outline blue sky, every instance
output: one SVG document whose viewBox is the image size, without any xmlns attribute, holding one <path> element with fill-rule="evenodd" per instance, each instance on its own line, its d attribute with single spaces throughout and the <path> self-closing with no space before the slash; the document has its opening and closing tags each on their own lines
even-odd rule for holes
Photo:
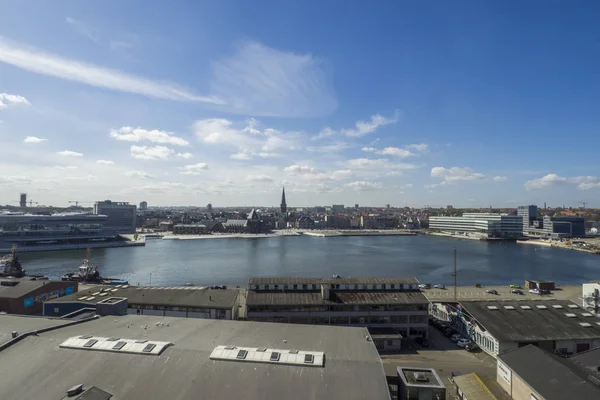
<svg viewBox="0 0 600 400">
<path fill-rule="evenodd" d="M 162 2 L 128 1 L 81 2 L 77 1 L 35 2 L 3 1 L 0 10 L 0 204 L 15 202 L 22 191 L 41 204 L 66 205 L 69 200 L 90 201 L 104 198 L 161 205 L 277 205 L 283 183 L 291 206 L 345 204 L 410 206 L 437 205 L 509 207 L 527 203 L 576 206 L 582 201 L 600 207 L 600 111 L 600 27 L 597 23 L 600 7 L 596 2 L 530 1 L 393 2 L 281 1 Z"/>
</svg>

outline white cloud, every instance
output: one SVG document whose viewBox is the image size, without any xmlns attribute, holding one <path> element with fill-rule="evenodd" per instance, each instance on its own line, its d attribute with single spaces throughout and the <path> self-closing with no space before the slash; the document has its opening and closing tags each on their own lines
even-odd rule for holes
<svg viewBox="0 0 600 400">
<path fill-rule="evenodd" d="M 130 154 L 133 158 L 145 160 L 167 160 L 175 151 L 165 146 L 138 146 L 134 145 L 130 147 Z"/>
<path fill-rule="evenodd" d="M 335 153 L 353 147 L 350 143 L 339 141 L 335 141 L 328 144 L 320 146 L 314 146 L 308 147 L 305 149 L 311 152 L 326 153 Z"/>
<path fill-rule="evenodd" d="M 377 149 L 373 147 L 363 147 L 361 150 L 365 152 L 373 152 L 377 151 Z"/>
<path fill-rule="evenodd" d="M 8 40 L 0 36 L 0 62 L 4 62 L 31 72 L 55 77 L 85 84 L 96 87 L 169 100 L 199 102 L 211 104 L 224 104 L 221 100 L 213 96 L 199 96 L 181 87 L 177 84 L 148 79 L 125 73 L 118 70 L 101 67 L 39 51 Z"/>
<path fill-rule="evenodd" d="M 464 167 L 453 167 L 449 168 L 441 167 L 433 167 L 430 174 L 434 178 L 441 178 L 444 180 L 438 185 L 444 185 L 454 183 L 460 181 L 464 181 L 481 180 L 486 179 L 486 175 L 472 171 L 470 168 Z"/>
<path fill-rule="evenodd" d="M 337 105 L 334 92 L 322 61 L 309 54 L 297 54 L 271 48 L 256 42 L 247 42 L 242 44 L 232 56 L 212 63 L 213 78 L 211 88 L 213 93 L 227 102 L 226 111 L 248 115 L 289 117 L 300 117 L 328 115 L 336 109 Z"/>
<path fill-rule="evenodd" d="M 84 155 L 81 153 L 77 152 L 68 150 L 64 150 L 64 151 L 57 152 L 58 155 L 70 157 L 81 157 Z"/>
<path fill-rule="evenodd" d="M 61 170 L 74 170 L 79 168 L 76 166 L 56 166 L 53 168 Z"/>
<path fill-rule="evenodd" d="M 280 155 L 276 153 L 263 152 L 259 152 L 257 155 L 262 158 L 276 158 L 280 157 Z"/>
<path fill-rule="evenodd" d="M 247 140 L 245 135 L 240 134 L 237 130 L 232 128 L 233 122 L 225 119 L 217 118 L 208 118 L 210 119 L 197 120 L 194 124 L 195 133 L 199 139 L 207 143 L 223 143 L 231 145 L 247 144 L 247 142 L 252 142 L 252 140 Z"/>
<path fill-rule="evenodd" d="M 134 177 L 144 179 L 154 179 L 154 176 L 146 172 L 137 170 L 132 170 L 134 171 L 129 171 L 124 174 L 129 177 Z"/>
<path fill-rule="evenodd" d="M 0 110 L 7 108 L 10 106 L 19 105 L 30 105 L 30 102 L 24 97 L 18 95 L 14 95 L 6 93 L 0 93 Z M 1 46 L 0 49 L 1 51 Z M 0 56 L 1 58 L 1 53 Z"/>
<path fill-rule="evenodd" d="M 188 152 L 184 153 L 177 153 L 176 156 L 180 158 L 187 159 L 189 159 L 193 157 L 193 154 Z"/>
<path fill-rule="evenodd" d="M 356 122 L 355 127 L 351 129 L 342 129 L 341 134 L 351 137 L 359 137 L 375 132 L 379 127 L 387 125 L 394 124 L 398 121 L 399 115 L 397 111 L 392 118 L 385 117 L 379 114 L 373 115 L 370 121 L 360 121 Z"/>
<path fill-rule="evenodd" d="M 24 139 L 24 143 L 31 144 L 36 144 L 41 143 L 47 141 L 47 139 L 33 136 L 28 136 Z"/>
<path fill-rule="evenodd" d="M 381 184 L 376 182 L 360 181 L 356 181 L 354 182 L 348 183 L 344 185 L 345 187 L 358 191 L 367 191 L 372 190 L 379 189 L 383 188 Z"/>
<path fill-rule="evenodd" d="M 323 129 L 317 135 L 312 137 L 311 140 L 316 140 L 325 138 L 333 136 L 337 134 L 337 132 L 329 127 L 327 127 Z"/>
<path fill-rule="evenodd" d="M 419 144 L 411 144 L 407 146 L 406 147 L 406 148 L 413 149 L 419 152 L 424 153 L 428 152 L 429 148 L 430 147 L 426 144 L 423 143 Z"/>
<path fill-rule="evenodd" d="M 292 165 L 285 168 L 284 169 L 285 172 L 295 175 L 312 174 L 316 174 L 317 172 L 314 168 L 307 166 L 296 165 Z"/>
<path fill-rule="evenodd" d="M 345 161 L 345 165 L 350 168 L 357 169 L 376 169 L 399 170 L 408 170 L 418 168 L 418 166 L 413 164 L 403 163 L 393 163 L 386 159 L 374 159 L 361 158 L 357 159 L 353 159 Z"/>
<path fill-rule="evenodd" d="M 28 184 L 32 182 L 31 178 L 27 176 L 12 176 L 0 175 L 0 184 Z"/>
<path fill-rule="evenodd" d="M 239 160 L 247 160 L 251 159 L 251 155 L 247 153 L 243 152 L 240 152 L 230 155 L 231 160 L 232 159 Z"/>
<path fill-rule="evenodd" d="M 196 164 L 190 165 L 186 165 L 186 166 L 179 168 L 183 171 L 181 173 L 185 175 L 198 175 L 203 171 L 207 170 L 209 166 L 205 163 L 198 163 Z"/>
<path fill-rule="evenodd" d="M 410 151 L 405 149 L 394 147 L 387 147 L 382 150 L 377 152 L 377 154 L 385 155 L 389 155 L 403 158 L 413 156 L 416 154 L 410 152 Z"/>
<path fill-rule="evenodd" d="M 508 181 L 508 177 L 504 176 L 496 176 L 491 179 L 495 182 L 506 182 Z"/>
<path fill-rule="evenodd" d="M 115 139 L 121 141 L 135 142 L 148 141 L 153 143 L 177 145 L 180 146 L 188 146 L 189 142 L 174 135 L 174 133 L 153 129 L 155 130 L 147 130 L 142 128 L 122 127 L 117 129 L 112 129 L 110 132 L 110 136 Z"/>
<path fill-rule="evenodd" d="M 600 179 L 594 176 L 563 177 L 556 174 L 548 174 L 541 178 L 528 181 L 524 184 L 527 191 L 547 188 L 558 185 L 566 185 L 573 184 L 577 185 L 577 188 L 581 190 L 588 190 L 593 188 L 600 187 Z"/>
<path fill-rule="evenodd" d="M 113 165 L 114 163 L 113 161 L 107 160 L 97 160 L 96 163 L 98 164 L 109 165 Z"/>
<path fill-rule="evenodd" d="M 273 182 L 273 178 L 267 175 L 248 175 L 246 178 L 247 181 L 256 182 Z"/>
</svg>

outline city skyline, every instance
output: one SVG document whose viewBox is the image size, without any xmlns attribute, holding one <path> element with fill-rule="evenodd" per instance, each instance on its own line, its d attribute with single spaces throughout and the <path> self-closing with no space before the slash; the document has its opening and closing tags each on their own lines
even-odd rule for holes
<svg viewBox="0 0 600 400">
<path fill-rule="evenodd" d="M 595 42 L 600 32 L 593 17 L 599 6 L 591 1 L 574 8 L 561 3 L 511 5 L 491 2 L 460 2 L 453 5 L 379 2 L 375 8 L 349 3 L 341 20 L 339 5 L 305 2 L 301 4 L 255 3 L 177 3 L 173 6 L 138 2 L 62 3 L 23 7 L 17 0 L 0 4 L 0 140 L 0 204 L 16 205 L 20 191 L 39 204 L 64 205 L 109 199 L 137 204 L 144 199 L 151 206 L 238 206 L 242 204 L 278 207 L 284 185 L 289 208 L 334 204 L 407 207 L 437 206 L 514 208 L 526 204 L 574 207 L 600 207 L 600 169 L 596 153 L 599 143 L 596 93 L 600 87 L 596 72 L 600 59 Z"/>
</svg>

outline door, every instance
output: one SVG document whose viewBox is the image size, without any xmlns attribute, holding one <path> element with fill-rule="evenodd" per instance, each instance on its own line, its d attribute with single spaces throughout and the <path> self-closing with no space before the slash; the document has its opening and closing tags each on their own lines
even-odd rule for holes
<svg viewBox="0 0 600 400">
<path fill-rule="evenodd" d="M 579 353 L 590 349 L 590 347 L 589 343 L 578 343 L 576 346 L 576 353 Z"/>
</svg>

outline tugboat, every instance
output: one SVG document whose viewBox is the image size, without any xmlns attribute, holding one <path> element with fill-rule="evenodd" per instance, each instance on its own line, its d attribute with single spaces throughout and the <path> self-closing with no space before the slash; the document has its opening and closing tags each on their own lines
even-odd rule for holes
<svg viewBox="0 0 600 400">
<path fill-rule="evenodd" d="M 122 284 L 127 285 L 128 281 L 115 278 L 102 278 L 96 265 L 91 264 L 91 249 L 87 248 L 86 251 L 86 255 L 81 266 L 77 272 L 73 272 L 67 273 L 61 276 L 61 280 L 66 281 L 74 281 L 82 283 L 96 283 L 113 285 Z"/>
<path fill-rule="evenodd" d="M 17 255 L 17 246 L 13 245 L 11 250 L 11 254 L 5 256 L 0 259 L 0 277 L 10 277 L 21 278 L 25 276 L 25 271 L 22 267 Z"/>
</svg>

